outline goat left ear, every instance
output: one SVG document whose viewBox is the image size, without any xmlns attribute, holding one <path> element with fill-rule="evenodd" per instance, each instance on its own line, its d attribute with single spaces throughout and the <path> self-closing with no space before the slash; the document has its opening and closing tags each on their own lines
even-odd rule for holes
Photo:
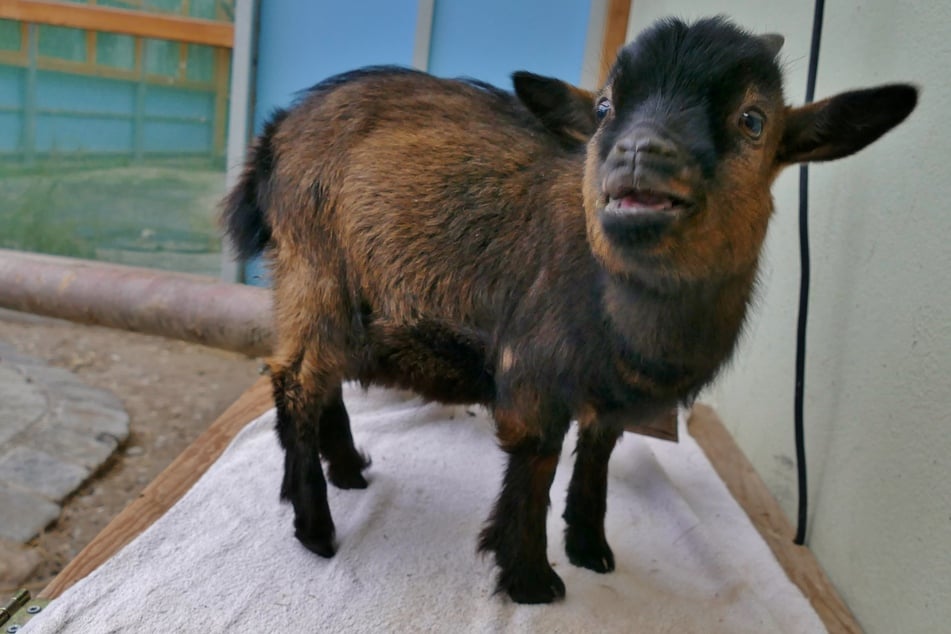
<svg viewBox="0 0 951 634">
<path fill-rule="evenodd" d="M 918 95 L 917 88 L 905 83 L 847 92 L 803 107 L 787 109 L 784 133 L 777 155 L 777 162 L 781 165 L 803 162 L 832 160 L 850 155 L 869 145 L 904 120 L 916 107 Z"/>
<path fill-rule="evenodd" d="M 512 76 L 515 92 L 519 99 L 542 123 L 547 129 L 562 139 L 571 143 L 586 143 L 598 128 L 594 108 L 595 94 L 557 79 L 538 75 L 524 71 L 517 71 Z"/>
<path fill-rule="evenodd" d="M 759 36 L 760 41 L 763 43 L 771 55 L 774 58 L 778 55 L 784 44 L 785 38 L 781 34 L 775 33 L 770 33 Z"/>
</svg>

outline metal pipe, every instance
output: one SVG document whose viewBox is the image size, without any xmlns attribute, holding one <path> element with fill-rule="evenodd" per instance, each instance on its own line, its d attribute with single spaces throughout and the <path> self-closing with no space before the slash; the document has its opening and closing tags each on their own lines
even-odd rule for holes
<svg viewBox="0 0 951 634">
<path fill-rule="evenodd" d="M 251 356 L 263 356 L 271 353 L 274 339 L 271 294 L 263 289 L 221 282 L 214 278 L 0 249 L 0 307 L 78 322 L 173 338 L 238 352 Z"/>
</svg>

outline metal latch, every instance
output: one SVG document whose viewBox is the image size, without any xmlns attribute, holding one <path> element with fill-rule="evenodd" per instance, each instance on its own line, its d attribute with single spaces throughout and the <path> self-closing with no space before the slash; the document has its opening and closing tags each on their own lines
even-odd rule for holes
<svg viewBox="0 0 951 634">
<path fill-rule="evenodd" d="M 29 591 L 25 589 L 21 589 L 16 593 L 0 607 L 0 631 L 4 634 L 15 634 L 34 616 L 42 611 L 50 603 L 48 599 L 31 599 Z"/>
</svg>

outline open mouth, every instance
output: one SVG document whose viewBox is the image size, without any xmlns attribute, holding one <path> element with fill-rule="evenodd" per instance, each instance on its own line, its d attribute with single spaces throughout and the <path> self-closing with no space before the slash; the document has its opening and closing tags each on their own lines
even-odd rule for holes
<svg viewBox="0 0 951 634">
<path fill-rule="evenodd" d="M 618 190 L 614 196 L 609 195 L 605 205 L 598 214 L 603 229 L 609 240 L 622 247 L 637 248 L 645 246 L 656 241 L 678 220 L 690 214 L 692 207 L 692 201 L 672 193 L 658 189 L 638 188 Z"/>
<path fill-rule="evenodd" d="M 668 214 L 684 210 L 690 206 L 689 201 L 669 192 L 651 189 L 629 189 L 621 192 L 616 196 L 609 197 L 604 209 L 605 212 L 621 215 L 639 215 Z"/>
</svg>

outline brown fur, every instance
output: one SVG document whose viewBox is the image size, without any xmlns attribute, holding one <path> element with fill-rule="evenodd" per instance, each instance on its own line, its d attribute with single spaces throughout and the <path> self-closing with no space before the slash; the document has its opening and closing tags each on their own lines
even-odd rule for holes
<svg viewBox="0 0 951 634">
<path fill-rule="evenodd" d="M 369 463 L 354 447 L 339 387 L 345 379 L 412 389 L 428 398 L 448 402 L 480 402 L 493 408 L 501 447 L 510 455 L 502 491 L 479 542 L 500 567 L 499 588 L 520 602 L 548 602 L 564 595 L 564 587 L 545 557 L 547 494 L 570 419 L 583 421 L 566 510 L 566 548 L 572 563 L 607 573 L 615 564 L 603 532 L 608 459 L 624 424 L 649 419 L 696 394 L 730 356 L 745 318 L 772 204 L 769 188 L 778 171 L 801 154 L 835 159 L 866 145 L 897 123 L 914 107 L 914 89 L 887 86 L 858 99 L 851 92 L 804 111 L 784 106 L 774 41 L 757 39 L 717 19 L 690 26 L 664 22 L 622 51 L 607 85 L 597 96 L 527 72 L 515 74 L 517 98 L 486 86 L 391 69 L 360 71 L 319 84 L 289 112 L 278 113 L 257 143 L 244 178 L 225 203 L 225 221 L 243 254 L 266 243 L 272 260 L 279 347 L 270 363 L 278 412 L 278 432 L 286 453 L 283 495 L 294 504 L 297 537 L 315 552 L 330 557 L 336 546 L 318 454 L 327 460 L 330 482 L 348 488 L 367 486 L 361 472 Z M 686 203 L 669 212 L 611 216 L 608 207 L 656 188 Z M 670 102 L 653 111 L 651 97 L 639 102 L 635 92 L 682 77 L 683 93 L 657 92 Z M 766 117 L 762 137 L 750 136 L 736 125 L 752 108 Z M 853 124 L 864 98 L 877 104 L 876 126 Z"/>
</svg>

